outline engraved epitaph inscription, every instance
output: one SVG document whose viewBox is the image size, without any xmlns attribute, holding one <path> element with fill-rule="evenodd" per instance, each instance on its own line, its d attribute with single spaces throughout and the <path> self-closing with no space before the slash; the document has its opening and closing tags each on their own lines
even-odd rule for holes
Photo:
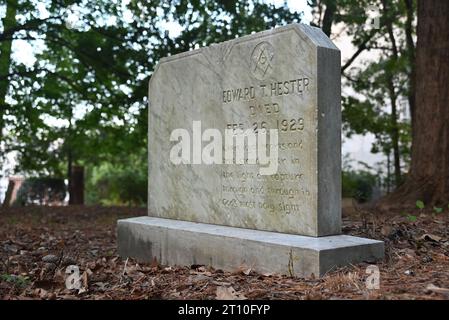
<svg viewBox="0 0 449 320">
<path fill-rule="evenodd" d="M 339 51 L 318 28 L 295 24 L 214 45 L 213 50 L 206 48 L 166 58 L 159 63 L 150 82 L 149 101 L 149 215 L 166 218 L 314 236 L 340 233 L 340 98 Z M 174 143 L 169 140 L 172 130 L 183 128 L 192 133 L 192 121 L 201 121 L 202 130 L 213 128 L 219 129 L 224 137 L 224 129 L 251 130 L 256 133 L 262 129 L 277 129 L 279 139 L 275 146 L 278 150 L 278 170 L 274 175 L 260 175 L 258 164 L 250 164 L 246 155 L 242 164 L 214 164 L 174 165 L 169 158 L 170 150 Z M 221 55 L 225 52 L 226 58 L 214 59 L 214 51 Z"/>
</svg>

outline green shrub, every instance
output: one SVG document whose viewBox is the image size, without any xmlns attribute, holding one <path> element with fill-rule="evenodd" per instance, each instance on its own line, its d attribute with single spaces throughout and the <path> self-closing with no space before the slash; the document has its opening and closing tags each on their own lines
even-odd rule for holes
<svg viewBox="0 0 449 320">
<path fill-rule="evenodd" d="M 20 206 L 24 206 L 34 204 L 44 205 L 63 202 L 66 196 L 67 189 L 64 180 L 59 178 L 47 177 L 32 177 L 34 178 L 29 178 L 24 181 L 18 191 L 16 199 L 14 205 Z"/>
<path fill-rule="evenodd" d="M 359 202 L 365 202 L 371 199 L 376 182 L 376 176 L 366 171 L 355 171 L 352 170 L 348 171 L 342 171 L 342 193 L 343 197 L 350 197 L 355 198 Z"/>
<path fill-rule="evenodd" d="M 113 165 L 109 163 L 104 163 L 99 166 L 88 169 L 86 189 L 86 198 L 87 204 L 116 205 L 125 205 L 142 206 L 147 204 L 147 165 L 139 163 L 134 163 L 130 160 L 129 165 Z"/>
</svg>

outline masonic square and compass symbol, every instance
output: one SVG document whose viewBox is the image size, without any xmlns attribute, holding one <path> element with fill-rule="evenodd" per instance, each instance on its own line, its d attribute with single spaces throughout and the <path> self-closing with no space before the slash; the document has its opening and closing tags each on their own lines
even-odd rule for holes
<svg viewBox="0 0 449 320">
<path fill-rule="evenodd" d="M 272 72 L 273 66 L 274 50 L 273 46 L 269 43 L 264 41 L 256 45 L 251 55 L 251 59 L 250 66 L 252 74 L 258 79 L 262 80 Z"/>
</svg>

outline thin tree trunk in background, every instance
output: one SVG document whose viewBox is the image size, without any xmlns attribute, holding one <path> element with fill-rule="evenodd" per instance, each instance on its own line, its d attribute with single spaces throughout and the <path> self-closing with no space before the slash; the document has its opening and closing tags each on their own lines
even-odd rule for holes
<svg viewBox="0 0 449 320">
<path fill-rule="evenodd" d="M 68 181 L 69 205 L 80 205 L 84 204 L 84 167 L 78 166 L 76 164 L 76 156 L 73 151 L 72 146 L 72 135 L 74 134 L 73 129 L 73 110 L 70 106 L 70 113 L 68 118 L 69 122 L 68 133 L 66 137 L 66 146 L 65 146 L 67 154 L 67 175 Z"/>
<path fill-rule="evenodd" d="M 69 147 L 67 158 L 67 172 L 68 186 L 69 200 L 68 205 L 73 204 L 73 191 L 72 172 L 72 153 Z"/>
<path fill-rule="evenodd" d="M 416 76 L 415 55 L 415 46 L 413 38 L 413 32 L 412 25 L 414 17 L 414 0 L 404 0 L 407 12 L 407 16 L 405 25 L 406 45 L 407 49 L 408 59 L 410 63 L 410 75 L 408 93 L 407 95 L 408 97 L 409 106 L 412 123 L 413 125 L 413 121 L 415 109 L 415 88 Z"/>
<path fill-rule="evenodd" d="M 11 58 L 11 54 L 12 40 L 6 40 L 4 41 L 0 41 L 0 76 L 3 77 L 8 75 L 10 71 Z M 6 0 L 6 14 L 2 21 L 3 27 L 4 32 L 16 26 L 17 23 L 16 18 L 18 0 Z M 0 143 L 3 138 L 4 120 L 4 116 L 6 111 L 6 97 L 8 90 L 9 84 L 9 80 L 6 76 L 5 78 L 0 78 Z"/>
<path fill-rule="evenodd" d="M 391 137 L 393 149 L 393 157 L 395 180 L 395 187 L 399 186 L 401 182 L 401 169 L 400 160 L 399 137 L 398 117 L 397 106 L 397 94 L 394 85 L 394 74 L 390 71 L 386 71 L 388 90 L 390 100 L 391 108 Z M 396 64 L 399 58 L 399 53 L 397 45 L 395 36 L 394 35 L 392 21 L 394 17 L 389 16 L 390 12 L 387 1 L 383 0 L 383 8 L 385 16 L 388 17 L 385 22 L 389 38 L 392 48 L 392 58 L 394 63 Z"/>
<path fill-rule="evenodd" d="M 388 195 L 391 191 L 390 185 L 391 177 L 391 169 L 390 151 L 388 151 L 387 158 L 387 193 Z"/>
<path fill-rule="evenodd" d="M 72 152 L 70 149 L 68 152 L 68 163 L 67 167 L 68 175 L 68 181 L 69 201 L 69 205 L 84 205 L 84 166 L 78 166 L 73 164 L 73 159 Z"/>
<path fill-rule="evenodd" d="M 335 0 L 329 0 L 325 1 L 325 3 L 326 7 L 322 23 L 322 29 L 325 34 L 330 38 L 331 34 L 332 25 L 334 21 L 334 16 L 337 8 L 336 5 Z"/>
<path fill-rule="evenodd" d="M 400 161 L 399 138 L 399 131 L 397 119 L 398 119 L 397 110 L 397 98 L 394 87 L 392 79 L 390 77 L 389 82 L 389 92 L 391 107 L 391 123 L 392 129 L 391 136 L 393 148 L 393 161 L 394 165 L 395 185 L 396 187 L 400 185 L 401 181 L 401 168 Z"/>
<path fill-rule="evenodd" d="M 5 194 L 5 198 L 4 198 L 2 206 L 5 207 L 9 207 L 11 204 L 12 197 L 14 186 L 14 181 L 10 180 L 9 181 L 6 193 Z"/>
<path fill-rule="evenodd" d="M 73 165 L 72 168 L 71 175 L 72 187 L 70 196 L 71 204 L 78 205 L 83 205 L 84 203 L 84 167 L 82 166 L 77 166 Z"/>
<path fill-rule="evenodd" d="M 449 86 L 449 1 L 433 0 L 418 0 L 418 15 L 416 59 L 415 107 L 413 121 L 411 164 L 410 171 L 405 182 L 395 192 L 381 200 L 379 204 L 381 208 L 407 208 L 414 207 L 417 200 L 422 200 L 427 205 L 448 205 L 449 199 Z"/>
</svg>

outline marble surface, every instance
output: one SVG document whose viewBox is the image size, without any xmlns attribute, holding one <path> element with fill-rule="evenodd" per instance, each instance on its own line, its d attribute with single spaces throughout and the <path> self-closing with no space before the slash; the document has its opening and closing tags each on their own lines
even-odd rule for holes
<svg viewBox="0 0 449 320">
<path fill-rule="evenodd" d="M 341 183 L 340 179 L 341 157 L 340 56 L 340 52 L 320 29 L 300 24 L 293 24 L 165 58 L 160 61 L 150 81 L 149 90 L 149 137 L 148 142 L 149 164 L 149 216 L 309 236 L 335 235 L 341 233 Z M 223 133 L 226 128 L 254 129 L 259 128 L 278 129 L 279 164 L 276 175 L 260 175 L 260 164 L 176 164 L 170 161 L 170 153 L 176 142 L 169 141 L 173 130 L 181 128 L 193 134 L 193 121 L 201 121 L 201 131 L 214 127 Z M 195 156 L 191 149 L 191 163 Z"/>
<path fill-rule="evenodd" d="M 371 262 L 383 258 L 384 252 L 384 244 L 380 241 L 344 235 L 338 235 L 322 237 L 312 237 L 223 226 L 151 217 L 138 217 L 118 221 L 118 252 L 122 258 L 132 257 L 142 261 L 150 262 L 156 260 L 162 264 L 169 265 L 189 266 L 199 264 L 230 271 L 246 266 L 257 272 L 272 272 L 294 276 L 321 276 L 337 267 L 364 261 Z"/>
</svg>

